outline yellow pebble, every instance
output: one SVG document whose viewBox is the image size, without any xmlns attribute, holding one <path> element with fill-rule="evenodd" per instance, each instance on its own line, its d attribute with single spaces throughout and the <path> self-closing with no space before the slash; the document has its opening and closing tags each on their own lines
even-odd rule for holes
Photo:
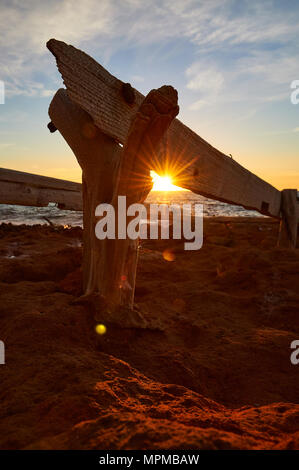
<svg viewBox="0 0 299 470">
<path fill-rule="evenodd" d="M 96 325 L 95 329 L 96 333 L 100 334 L 101 335 L 105 334 L 107 330 L 106 326 L 102 324 L 97 324 L 99 325 Z"/>
</svg>

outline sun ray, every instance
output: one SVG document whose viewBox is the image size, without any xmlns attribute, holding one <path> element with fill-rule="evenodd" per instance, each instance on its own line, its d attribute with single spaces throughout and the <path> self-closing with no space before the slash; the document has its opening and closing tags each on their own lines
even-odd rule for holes
<svg viewBox="0 0 299 470">
<path fill-rule="evenodd" d="M 171 176 L 167 175 L 161 176 L 152 170 L 151 171 L 150 173 L 153 181 L 153 184 L 152 191 L 183 191 L 184 189 L 173 184 Z"/>
</svg>

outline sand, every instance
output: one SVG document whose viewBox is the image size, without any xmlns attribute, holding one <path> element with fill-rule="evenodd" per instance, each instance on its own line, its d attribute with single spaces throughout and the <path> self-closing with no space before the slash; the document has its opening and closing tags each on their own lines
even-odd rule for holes
<svg viewBox="0 0 299 470">
<path fill-rule="evenodd" d="M 107 332 L 102 336 L 95 334 L 95 323 L 87 307 L 73 303 L 81 292 L 81 229 L 56 229 L 44 226 L 0 225 L 0 339 L 6 343 L 6 364 L 0 366 L 0 449 L 299 449 L 299 367 L 290 363 L 290 343 L 299 338 L 298 306 L 299 302 L 299 251 L 276 249 L 278 223 L 270 219 L 258 218 L 214 218 L 204 221 L 204 247 L 197 252 L 185 252 L 180 241 L 144 241 L 140 249 L 136 293 L 136 305 L 152 327 L 146 330 L 121 328 L 106 322 Z"/>
</svg>

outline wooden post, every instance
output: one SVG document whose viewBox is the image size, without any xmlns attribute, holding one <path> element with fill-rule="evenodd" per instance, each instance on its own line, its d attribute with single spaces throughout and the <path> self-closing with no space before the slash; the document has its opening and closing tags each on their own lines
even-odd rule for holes
<svg viewBox="0 0 299 470">
<path fill-rule="evenodd" d="M 177 92 L 171 87 L 164 86 L 157 90 L 152 90 L 143 101 L 131 123 L 125 144 L 122 148 L 115 140 L 101 132 L 87 113 L 69 99 L 67 92 L 61 89 L 54 96 L 49 109 L 49 114 L 54 125 L 60 132 L 72 149 L 82 169 L 83 218 L 84 230 L 83 273 L 84 299 L 94 306 L 97 320 L 115 321 L 119 318 L 122 324 L 124 319 L 119 310 L 125 311 L 131 324 L 140 326 L 141 319 L 131 314 L 133 306 L 137 260 L 138 241 L 127 238 L 117 239 L 117 204 L 119 195 L 127 197 L 127 206 L 133 203 L 142 203 L 153 185 L 150 177 L 151 161 L 155 158 L 154 153 L 163 135 L 178 112 L 177 99 Z M 116 239 L 98 240 L 95 235 L 96 216 L 95 209 L 101 203 L 113 204 L 116 214 Z"/>
<path fill-rule="evenodd" d="M 299 216 L 299 207 L 297 193 L 297 189 L 284 189 L 282 193 L 281 218 L 279 235 L 278 244 L 279 247 L 292 248 L 296 248 L 298 226 Z"/>
</svg>

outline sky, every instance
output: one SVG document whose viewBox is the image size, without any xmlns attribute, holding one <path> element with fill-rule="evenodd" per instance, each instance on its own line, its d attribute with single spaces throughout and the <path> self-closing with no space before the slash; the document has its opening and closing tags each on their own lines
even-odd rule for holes
<svg viewBox="0 0 299 470">
<path fill-rule="evenodd" d="M 172 85 L 178 90 L 180 110 L 178 118 L 211 144 L 226 154 L 231 154 L 235 160 L 279 189 L 299 187 L 299 106 L 291 102 L 291 83 L 299 78 L 299 1 L 185 0 L 48 0 L 40 1 L 0 0 L 0 79 L 5 85 L 5 103 L 0 105 L 0 166 L 17 170 L 76 181 L 81 181 L 81 171 L 73 154 L 58 132 L 50 134 L 47 128 L 49 103 L 55 91 L 63 85 L 53 57 L 46 47 L 47 40 L 53 37 L 78 47 L 92 56 L 114 75 L 138 89 L 144 94 L 164 84 Z"/>
</svg>

